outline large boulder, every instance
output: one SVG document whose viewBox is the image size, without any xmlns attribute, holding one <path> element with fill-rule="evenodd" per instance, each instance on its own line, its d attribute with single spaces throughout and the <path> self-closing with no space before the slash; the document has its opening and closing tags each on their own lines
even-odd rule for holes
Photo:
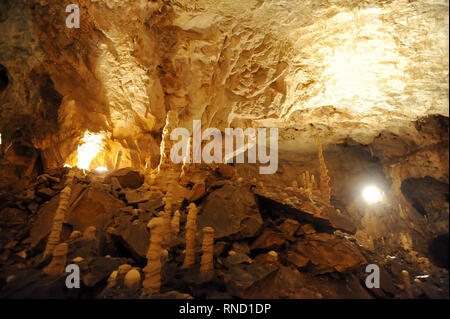
<svg viewBox="0 0 450 319">
<path fill-rule="evenodd" d="M 290 194 L 285 193 L 286 189 L 278 187 L 273 187 L 270 192 L 264 189 L 258 188 L 254 188 L 253 190 L 261 204 L 272 213 L 295 220 L 301 223 L 312 223 L 319 229 L 331 233 L 338 230 L 353 234 L 356 232 L 356 227 L 350 218 L 338 212 L 335 208 L 316 200 L 314 202 L 303 194 L 290 192 Z M 288 198 L 283 198 L 282 193 L 292 196 Z"/>
<path fill-rule="evenodd" d="M 26 222 L 28 217 L 28 213 L 26 211 L 15 208 L 7 207 L 3 208 L 5 209 L 0 210 L 0 224 L 8 226 L 8 225 L 12 225 L 21 224 Z"/>
<path fill-rule="evenodd" d="M 25 240 L 25 243 L 30 243 L 30 248 L 34 248 L 45 238 L 49 235 L 52 228 L 54 218 L 59 202 L 59 195 L 52 198 L 52 199 L 41 206 L 37 213 L 37 217 L 31 228 L 30 232 L 30 236 Z"/>
<path fill-rule="evenodd" d="M 278 266 L 271 264 L 263 264 L 265 265 L 257 264 L 234 264 L 224 275 L 224 280 L 227 288 L 227 292 L 232 295 L 243 298 L 245 296 L 245 292 L 251 287 L 257 283 L 263 280 L 278 270 Z"/>
<path fill-rule="evenodd" d="M 125 204 L 107 192 L 97 189 L 89 188 L 78 201 L 77 201 L 70 207 L 66 213 L 66 223 L 72 225 L 74 230 L 84 231 L 88 226 L 93 226 L 99 229 L 103 228 L 111 219 L 113 215 L 119 211 Z"/>
<path fill-rule="evenodd" d="M 144 182 L 144 176 L 137 170 L 135 170 L 131 168 L 123 168 L 112 172 L 105 177 L 105 182 L 107 183 L 111 183 L 111 178 L 113 177 L 117 178 L 117 179 L 122 187 L 123 188 L 127 188 L 136 189 L 140 187 Z"/>
<path fill-rule="evenodd" d="M 114 240 L 120 245 L 124 247 L 136 261 L 141 262 L 145 261 L 150 241 L 150 237 L 149 233 L 145 224 L 136 220 L 132 222 L 121 223 L 118 226 L 111 235 Z"/>
<path fill-rule="evenodd" d="M 59 201 L 60 195 L 58 194 L 42 205 L 37 212 L 36 219 L 33 223 L 32 227 L 30 231 L 30 236 L 25 241 L 25 243 L 29 243 L 32 249 L 38 245 L 38 244 L 50 234 L 53 224 L 55 214 L 57 209 L 59 205 Z M 72 188 L 71 196 L 69 200 L 68 210 L 70 210 L 71 205 L 78 200 L 79 197 L 82 196 L 85 191 L 85 187 L 80 184 L 75 184 Z"/>
<path fill-rule="evenodd" d="M 80 263 L 80 277 L 84 284 L 88 287 L 94 287 L 99 285 L 105 282 L 110 274 L 121 265 L 127 263 L 129 260 L 126 258 L 116 258 L 96 257 L 92 257 L 87 260 Z"/>
<path fill-rule="evenodd" d="M 344 272 L 356 269 L 367 262 L 358 249 L 355 244 L 344 238 L 339 238 L 326 233 L 319 233 L 306 235 L 291 246 L 291 249 L 296 253 L 304 257 L 310 261 L 311 271 L 316 274 L 321 274 L 333 272 Z"/>
<path fill-rule="evenodd" d="M 251 246 L 252 250 L 263 249 L 267 250 L 271 250 L 273 249 L 277 250 L 284 245 L 287 241 L 287 237 L 284 233 L 274 231 L 270 229 L 265 229 L 262 235 L 257 238 L 253 243 Z"/>
<path fill-rule="evenodd" d="M 225 186 L 213 192 L 207 197 L 205 205 L 197 221 L 199 230 L 209 226 L 214 228 L 215 232 L 215 238 L 218 239 L 226 238 L 239 239 L 256 236 L 261 228 L 263 221 L 258 209 L 254 196 L 245 186 L 225 185 Z"/>
</svg>

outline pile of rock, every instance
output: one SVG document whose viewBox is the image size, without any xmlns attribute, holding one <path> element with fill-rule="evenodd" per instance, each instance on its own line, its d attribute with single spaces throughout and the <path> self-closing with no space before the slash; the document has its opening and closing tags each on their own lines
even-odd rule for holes
<svg viewBox="0 0 450 319">
<path fill-rule="evenodd" d="M 240 179 L 231 165 L 191 167 L 166 184 L 167 191 L 159 187 L 157 180 L 132 169 L 121 169 L 104 176 L 72 170 L 71 190 L 56 247 L 48 257 L 44 254 L 64 188 L 68 182 L 68 169 L 55 170 L 39 177 L 26 193 L 10 198 L 1 208 L 0 256 L 1 270 L 0 279 L 4 284 L 0 296 L 9 297 L 25 296 L 36 297 L 36 291 L 41 291 L 40 297 L 74 297 L 111 298 L 219 298 L 228 297 L 251 298 L 354 298 L 426 296 L 442 295 L 448 287 L 422 279 L 418 282 L 413 279 L 421 268 L 413 269 L 406 264 L 393 266 L 396 262 L 360 245 L 353 235 L 355 227 L 347 216 L 319 198 L 306 196 L 294 184 L 292 188 L 278 188 Z M 70 263 L 78 265 L 80 269 L 81 287 L 76 292 L 63 288 L 65 275 L 62 265 Z M 382 289 L 368 290 L 364 286 L 366 264 L 375 263 L 382 269 Z M 404 269 L 410 272 L 410 285 L 405 285 Z"/>
</svg>

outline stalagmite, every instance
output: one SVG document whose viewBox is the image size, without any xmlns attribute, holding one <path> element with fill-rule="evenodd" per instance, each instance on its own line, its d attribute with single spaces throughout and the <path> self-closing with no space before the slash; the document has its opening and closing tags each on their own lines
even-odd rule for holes
<svg viewBox="0 0 450 319">
<path fill-rule="evenodd" d="M 128 290 L 133 292 L 138 290 L 140 286 L 141 282 L 141 276 L 139 270 L 135 269 L 131 269 L 131 270 L 127 272 L 124 278 L 124 285 Z"/>
<path fill-rule="evenodd" d="M 211 227 L 204 227 L 203 230 L 202 254 L 201 263 L 201 269 L 200 267 L 201 272 L 205 274 L 208 273 L 212 272 L 214 268 L 213 263 L 213 259 L 214 237 L 214 229 Z"/>
<path fill-rule="evenodd" d="M 404 270 L 402 272 L 403 281 L 406 294 L 409 299 L 413 298 L 413 295 L 410 281 L 410 277 L 408 271 Z"/>
<path fill-rule="evenodd" d="M 82 233 L 79 231 L 76 230 L 72 232 L 69 237 L 69 240 L 72 241 L 78 238 L 82 237 Z"/>
<path fill-rule="evenodd" d="M 178 113 L 175 111 L 169 111 L 167 114 L 165 128 L 164 126 L 160 150 L 161 156 L 160 163 L 158 167 L 158 173 L 171 167 L 174 165 L 170 158 L 170 151 L 174 143 L 170 138 L 171 131 L 178 127 Z"/>
<path fill-rule="evenodd" d="M 117 284 L 117 279 L 118 273 L 117 269 L 110 274 L 110 275 L 107 280 L 107 288 L 112 288 L 116 286 Z"/>
<path fill-rule="evenodd" d="M 177 236 L 180 230 L 180 213 L 178 209 L 174 214 L 171 221 L 171 231 L 174 236 Z"/>
<path fill-rule="evenodd" d="M 43 270 L 44 273 L 48 275 L 55 276 L 59 275 L 65 272 L 65 270 L 67 259 L 68 246 L 67 243 L 61 243 L 54 248 L 53 252 L 53 256 L 51 261 L 49 265 L 46 266 Z"/>
<path fill-rule="evenodd" d="M 319 135 L 317 135 L 318 153 L 320 169 L 320 188 L 321 196 L 323 201 L 329 204 L 330 203 L 331 191 L 329 185 L 330 178 L 329 178 L 328 174 L 328 170 L 326 166 L 323 154 L 322 146 Z"/>
<path fill-rule="evenodd" d="M 192 202 L 188 207 L 188 213 L 186 225 L 186 252 L 183 267 L 189 267 L 195 263 L 195 239 L 196 229 L 197 209 L 196 205 Z"/>
<path fill-rule="evenodd" d="M 306 171 L 305 174 L 305 181 L 306 181 L 305 185 L 305 189 L 308 191 L 312 190 L 311 189 L 310 182 L 310 176 L 309 171 Z"/>
<path fill-rule="evenodd" d="M 82 236 L 82 239 L 85 240 L 94 240 L 96 237 L 96 227 L 92 226 L 90 226 L 86 228 Z"/>
<path fill-rule="evenodd" d="M 319 190 L 319 188 L 315 180 L 315 176 L 313 175 L 311 175 L 311 187 L 313 191 L 318 190 Z"/>
<path fill-rule="evenodd" d="M 60 196 L 59 203 L 54 217 L 52 229 L 48 239 L 44 253 L 44 258 L 52 254 L 53 251 L 60 241 L 60 237 L 62 229 L 62 225 L 64 220 L 66 211 L 67 211 L 72 190 L 71 186 L 73 179 L 72 169 L 68 174 L 65 188 L 61 191 Z"/>
<path fill-rule="evenodd" d="M 171 237 L 171 209 L 169 205 L 162 214 L 161 216 L 163 220 L 163 245 L 164 247 L 168 247 L 170 243 Z"/>
<path fill-rule="evenodd" d="M 150 245 L 147 254 L 147 265 L 143 269 L 145 276 L 143 283 L 143 287 L 142 296 L 146 296 L 154 294 L 160 292 L 161 280 L 161 259 L 163 236 L 164 225 L 164 221 L 161 217 L 156 217 L 151 220 L 148 225 L 150 232 L 151 236 L 150 241 Z"/>
</svg>

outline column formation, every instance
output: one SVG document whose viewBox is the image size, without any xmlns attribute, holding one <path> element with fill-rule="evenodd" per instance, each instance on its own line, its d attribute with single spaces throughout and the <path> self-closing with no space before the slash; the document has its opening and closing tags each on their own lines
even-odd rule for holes
<svg viewBox="0 0 450 319">
<path fill-rule="evenodd" d="M 161 260 L 162 248 L 164 225 L 164 220 L 159 217 L 155 217 L 149 222 L 148 226 L 150 230 L 150 245 L 147 254 L 147 265 L 143 269 L 145 277 L 143 284 L 142 296 L 153 295 L 151 294 L 159 293 L 161 285 L 161 267 L 162 269 Z"/>
<path fill-rule="evenodd" d="M 177 111 L 169 111 L 167 114 L 165 128 L 164 126 L 160 148 L 161 157 L 159 166 L 158 167 L 158 173 L 167 169 L 174 166 L 174 164 L 170 158 L 170 152 L 174 142 L 170 138 L 171 131 L 178 127 L 179 122 L 178 115 Z"/>
<path fill-rule="evenodd" d="M 410 281 L 410 277 L 408 271 L 404 270 L 403 269 L 402 274 L 405 291 L 407 295 L 408 298 L 411 299 L 413 298 L 413 295 Z"/>
<path fill-rule="evenodd" d="M 51 232 L 48 239 L 44 253 L 44 258 L 52 254 L 53 251 L 60 241 L 60 237 L 62 229 L 62 225 L 64 220 L 66 211 L 67 211 L 72 190 L 72 186 L 73 176 L 71 169 L 68 174 L 65 188 L 61 191 L 60 195 L 59 202 L 54 218 Z"/>
<path fill-rule="evenodd" d="M 177 236 L 179 234 L 180 228 L 180 213 L 178 209 L 174 214 L 171 221 L 171 232 L 173 236 Z"/>
<path fill-rule="evenodd" d="M 211 227 L 204 227 L 203 230 L 202 256 L 201 261 L 201 265 L 200 269 L 201 273 L 206 274 L 210 273 L 214 270 L 213 261 L 214 238 L 214 229 Z"/>
<path fill-rule="evenodd" d="M 56 246 L 52 252 L 53 256 L 51 261 L 49 265 L 46 266 L 43 270 L 44 273 L 48 275 L 55 276 L 59 275 L 64 273 L 67 261 L 68 245 L 67 243 L 61 243 Z"/>
<path fill-rule="evenodd" d="M 188 213 L 186 225 L 186 250 L 184 263 L 183 267 L 185 268 L 190 266 L 195 263 L 195 241 L 196 229 L 197 209 L 196 205 L 192 202 L 188 207 Z"/>
</svg>

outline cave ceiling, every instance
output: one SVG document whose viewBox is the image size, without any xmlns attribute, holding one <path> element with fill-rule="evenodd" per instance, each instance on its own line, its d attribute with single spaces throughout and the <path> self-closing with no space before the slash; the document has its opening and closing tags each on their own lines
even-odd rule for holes
<svg viewBox="0 0 450 319">
<path fill-rule="evenodd" d="M 153 139 L 157 145 L 168 110 L 178 111 L 181 126 L 191 129 L 193 119 L 200 119 L 204 127 L 280 127 L 280 149 L 295 151 L 306 149 L 315 141 L 311 138 L 319 133 L 325 143 L 343 143 L 348 140 L 368 144 L 383 131 L 405 136 L 414 131 L 414 121 L 428 115 L 442 115 L 448 117 L 448 1 L 419 0 L 415 1 L 298 0 L 194 1 L 85 0 L 73 1 L 80 6 L 80 28 L 66 28 L 66 2 L 39 0 L 2 1 L 0 21 L 1 40 L 0 45 L 0 60 L 3 76 L 0 95 L 0 129 L 4 138 L 30 143 L 43 151 L 59 145 L 59 162 L 73 155 L 84 131 L 104 132 L 111 141 L 125 147 L 140 150 L 139 144 Z"/>
</svg>

